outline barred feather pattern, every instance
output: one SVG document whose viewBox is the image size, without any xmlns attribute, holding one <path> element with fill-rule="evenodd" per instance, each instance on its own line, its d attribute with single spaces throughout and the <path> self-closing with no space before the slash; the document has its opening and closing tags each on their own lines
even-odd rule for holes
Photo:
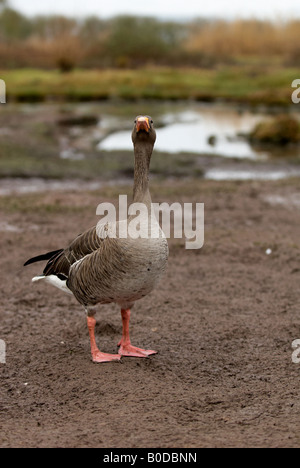
<svg viewBox="0 0 300 468">
<path fill-rule="evenodd" d="M 100 247 L 103 240 L 97 234 L 96 226 L 87 231 L 80 235 L 75 238 L 67 248 L 51 259 L 47 264 L 44 270 L 43 274 L 47 276 L 52 274 L 56 275 L 59 274 L 64 275 L 67 279 L 69 276 L 69 271 L 72 265 L 76 262 L 83 258 L 87 255 L 92 253 Z"/>
<path fill-rule="evenodd" d="M 104 304 L 116 302 L 123 308 L 131 308 L 135 301 L 142 298 L 154 289 L 165 269 L 168 256 L 168 245 L 166 239 L 112 239 L 108 237 L 102 241 L 100 248 L 72 265 L 67 285 L 79 302 L 85 306 L 90 306 L 99 303 Z"/>
<path fill-rule="evenodd" d="M 125 308 L 132 307 L 134 302 L 148 294 L 156 285 L 164 271 L 168 256 L 168 245 L 165 237 L 150 239 L 112 238 L 108 236 L 112 228 L 107 225 L 101 231 L 95 227 L 78 236 L 69 246 L 55 257 L 50 259 L 44 270 L 44 275 L 61 275 L 67 278 L 67 287 L 71 290 L 78 301 L 86 307 L 99 303 L 104 304 L 115 302 Z"/>
</svg>

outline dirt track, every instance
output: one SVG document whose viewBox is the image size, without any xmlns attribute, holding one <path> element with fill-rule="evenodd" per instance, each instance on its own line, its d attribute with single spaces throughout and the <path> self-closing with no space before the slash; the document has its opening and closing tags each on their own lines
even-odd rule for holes
<svg viewBox="0 0 300 468">
<path fill-rule="evenodd" d="M 167 272 L 158 289 L 136 305 L 132 312 L 131 331 L 133 344 L 158 350 L 159 354 L 147 359 L 123 358 L 121 363 L 95 364 L 91 362 L 88 335 L 84 312 L 76 301 L 50 286 L 32 285 L 29 279 L 40 271 L 37 265 L 22 269 L 22 263 L 30 256 L 64 246 L 78 233 L 95 222 L 94 211 L 59 210 L 42 214 L 38 211 L 13 212 L 3 211 L 0 222 L 19 228 L 16 232 L 1 231 L 0 257 L 1 269 L 0 337 L 7 344 L 7 363 L 0 365 L 1 384 L 0 395 L 1 430 L 0 447 L 254 447 L 296 447 L 300 445 L 300 410 L 299 385 L 300 365 L 291 363 L 292 341 L 300 337 L 300 198 L 296 182 L 258 183 L 220 183 L 199 181 L 198 191 L 192 199 L 205 203 L 205 247 L 199 251 L 187 251 L 176 241 L 170 241 L 170 257 Z M 121 333 L 120 313 L 116 305 L 103 306 L 97 314 L 97 339 L 100 349 L 106 352 L 114 352 Z M 80 206 L 83 202 L 96 207 L 96 194 L 67 193 L 63 195 L 48 194 L 41 197 L 41 203 L 51 202 L 65 206 Z M 191 201 L 191 197 L 181 194 L 181 200 Z M 269 247 L 272 255 L 265 254 Z"/>
</svg>

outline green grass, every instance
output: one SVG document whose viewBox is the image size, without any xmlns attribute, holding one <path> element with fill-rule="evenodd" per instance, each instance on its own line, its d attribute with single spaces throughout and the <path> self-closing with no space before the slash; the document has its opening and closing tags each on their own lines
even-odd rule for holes
<svg viewBox="0 0 300 468">
<path fill-rule="evenodd" d="M 32 102 L 53 99 L 69 101 L 77 101 L 118 98 L 129 99 L 184 99 L 209 100 L 222 99 L 230 101 L 250 103 L 279 104 L 286 105 L 291 104 L 292 82 L 295 78 L 299 78 L 299 70 L 295 68 L 269 67 L 248 66 L 239 66 L 225 67 L 214 69 L 193 69 L 147 68 L 135 70 L 119 70 L 115 69 L 97 70 L 75 70 L 71 73 L 63 74 L 56 70 L 49 71 L 34 69 L 0 70 L 0 78 L 6 80 L 8 101 L 12 100 Z"/>
</svg>

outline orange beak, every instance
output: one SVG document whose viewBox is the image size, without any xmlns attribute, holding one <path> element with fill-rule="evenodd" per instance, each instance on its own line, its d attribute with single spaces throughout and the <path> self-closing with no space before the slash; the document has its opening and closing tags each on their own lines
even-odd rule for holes
<svg viewBox="0 0 300 468">
<path fill-rule="evenodd" d="M 140 117 L 137 119 L 136 126 L 136 131 L 139 132 L 142 130 L 144 130 L 148 133 L 149 133 L 150 127 L 149 119 L 146 117 Z"/>
</svg>

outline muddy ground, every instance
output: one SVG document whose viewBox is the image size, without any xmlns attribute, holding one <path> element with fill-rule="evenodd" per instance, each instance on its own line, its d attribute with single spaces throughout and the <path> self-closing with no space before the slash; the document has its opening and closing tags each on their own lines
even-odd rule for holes
<svg viewBox="0 0 300 468">
<path fill-rule="evenodd" d="M 6 364 L 0 364 L 1 386 L 0 391 L 1 447 L 155 447 L 159 448 L 230 447 L 300 447 L 300 406 L 299 389 L 300 365 L 292 362 L 292 341 L 300 338 L 300 208 L 299 179 L 276 182 L 216 182 L 200 180 L 191 184 L 169 182 L 155 188 L 154 201 L 196 201 L 205 203 L 205 246 L 200 250 L 185 250 L 181 241 L 171 240 L 168 268 L 163 280 L 153 293 L 136 304 L 132 312 L 131 331 L 133 344 L 159 350 L 158 354 L 147 359 L 123 358 L 121 363 L 94 364 L 91 359 L 84 311 L 74 299 L 47 285 L 30 283 L 31 277 L 42 270 L 42 265 L 21 266 L 28 257 L 64 246 L 78 233 L 96 223 L 95 208 L 100 201 L 116 198 L 116 194 L 100 192 L 72 192 L 12 197 L 1 203 L 0 268 L 0 338 L 6 342 Z M 120 312 L 115 304 L 98 308 L 96 338 L 101 351 L 114 353 L 121 333 Z"/>
</svg>

